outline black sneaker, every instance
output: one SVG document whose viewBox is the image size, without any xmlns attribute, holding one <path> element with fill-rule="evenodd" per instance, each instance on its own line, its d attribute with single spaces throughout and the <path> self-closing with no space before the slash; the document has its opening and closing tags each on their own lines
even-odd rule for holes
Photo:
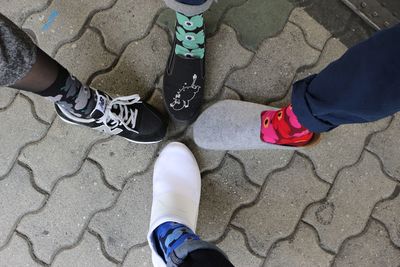
<svg viewBox="0 0 400 267">
<path fill-rule="evenodd" d="M 175 51 L 177 44 L 184 52 L 183 42 L 178 40 L 175 33 L 175 40 L 169 58 L 164 77 L 163 94 L 166 107 L 171 117 L 177 121 L 189 123 L 194 121 L 198 115 L 203 102 L 205 73 L 205 64 L 204 55 L 201 59 L 192 53 L 200 50 L 204 50 L 204 44 L 199 47 L 201 48 L 194 50 L 189 50 L 183 55 L 177 55 Z M 204 31 L 204 26 L 196 29 L 195 32 L 190 32 L 184 37 L 191 38 L 201 31 Z M 182 28 L 177 21 L 176 31 L 178 32 L 178 27 Z M 191 23 L 190 19 L 185 23 Z"/>
<path fill-rule="evenodd" d="M 89 119 L 80 118 L 68 111 L 58 104 L 55 104 L 56 110 L 61 119 L 68 123 L 78 125 L 83 125 L 110 135 L 118 135 L 123 137 L 129 141 L 136 143 L 144 144 L 159 143 L 165 136 L 167 126 L 162 117 L 154 108 L 147 104 L 140 101 L 140 97 L 136 95 L 114 98 L 114 99 L 102 92 L 96 90 L 97 98 L 97 104 Z"/>
</svg>

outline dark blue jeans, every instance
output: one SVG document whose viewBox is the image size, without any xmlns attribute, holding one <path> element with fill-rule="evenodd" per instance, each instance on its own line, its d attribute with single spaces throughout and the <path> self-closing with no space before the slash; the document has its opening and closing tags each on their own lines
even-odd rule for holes
<svg viewBox="0 0 400 267">
<path fill-rule="evenodd" d="M 176 0 L 179 2 L 184 4 L 193 5 L 200 5 L 204 4 L 207 0 Z"/>
<path fill-rule="evenodd" d="M 400 24 L 392 28 L 379 32 L 369 39 L 351 48 L 338 60 L 332 63 L 320 73 L 295 83 L 292 96 L 292 102 L 294 111 L 302 125 L 314 132 L 325 132 L 343 124 L 372 122 L 388 116 L 400 111 Z"/>
</svg>

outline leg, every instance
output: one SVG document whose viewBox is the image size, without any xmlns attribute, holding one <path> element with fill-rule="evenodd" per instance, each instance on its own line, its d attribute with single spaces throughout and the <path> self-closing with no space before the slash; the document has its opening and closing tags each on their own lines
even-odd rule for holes
<svg viewBox="0 0 400 267">
<path fill-rule="evenodd" d="M 193 155 L 185 145 L 178 143 L 170 143 L 162 152 L 157 160 L 154 168 L 153 187 L 153 200 L 150 227 L 148 235 L 148 239 L 152 252 L 153 265 L 156 267 L 166 266 L 180 266 L 187 267 L 192 266 L 229 267 L 234 266 L 228 262 L 226 257 L 216 246 L 203 241 L 194 233 L 196 226 L 200 199 L 201 183 L 200 171 L 196 161 Z"/>
<path fill-rule="evenodd" d="M 165 104 L 170 115 L 176 120 L 184 122 L 190 122 L 196 119 L 202 104 L 204 87 L 205 61 L 204 62 L 205 52 L 205 37 L 203 15 L 202 13 L 209 8 L 214 0 L 165 0 L 167 5 L 176 11 L 177 22 L 175 32 L 175 39 L 167 65 L 164 77 L 164 96 Z"/>
<path fill-rule="evenodd" d="M 141 102 L 137 95 L 113 99 L 105 93 L 90 88 L 82 83 L 70 74 L 67 70 L 37 47 L 26 34 L 8 19 L 0 14 L 0 85 L 36 93 L 54 102 L 56 106 L 56 110 L 62 119 L 67 122 L 84 125 L 111 134 L 118 134 L 132 141 L 144 143 L 159 141 L 165 136 L 166 127 L 161 116 L 152 108 L 146 104 Z"/>
<path fill-rule="evenodd" d="M 294 85 L 292 99 L 294 111 L 302 125 L 314 132 L 326 132 L 342 124 L 372 122 L 393 114 L 400 110 L 400 52 L 399 48 L 400 38 L 400 24 L 392 28 L 379 32 L 371 38 L 351 48 L 338 60 L 332 63 L 319 74 L 298 82 Z"/>
</svg>

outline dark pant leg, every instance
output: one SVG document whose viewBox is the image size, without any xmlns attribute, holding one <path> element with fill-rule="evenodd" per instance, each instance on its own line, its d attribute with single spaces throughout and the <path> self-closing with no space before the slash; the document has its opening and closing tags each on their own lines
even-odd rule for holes
<svg viewBox="0 0 400 267">
<path fill-rule="evenodd" d="M 382 31 L 365 41 L 348 50 L 340 59 L 332 63 L 320 73 L 298 82 L 294 85 L 292 99 L 294 111 L 302 125 L 314 132 L 325 132 L 343 124 L 371 122 L 388 116 L 400 111 L 400 24 L 392 28 Z"/>
<path fill-rule="evenodd" d="M 184 4 L 193 5 L 201 5 L 205 3 L 206 2 L 208 1 L 206 0 L 176 0 L 179 2 Z"/>
<path fill-rule="evenodd" d="M 220 252 L 216 250 L 197 250 L 192 252 L 185 258 L 185 259 L 184 263 L 179 266 L 181 267 L 233 267 L 233 266 L 225 256 Z"/>
</svg>

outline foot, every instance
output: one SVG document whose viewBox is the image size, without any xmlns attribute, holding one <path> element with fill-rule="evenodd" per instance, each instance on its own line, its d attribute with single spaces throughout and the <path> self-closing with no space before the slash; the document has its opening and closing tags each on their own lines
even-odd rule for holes
<svg viewBox="0 0 400 267">
<path fill-rule="evenodd" d="M 79 125 L 83 125 L 110 135 L 119 135 L 132 142 L 147 144 L 160 142 L 164 137 L 166 133 L 166 125 L 161 115 L 153 108 L 149 105 L 140 101 L 140 97 L 137 95 L 123 97 L 113 98 L 102 92 L 96 90 L 96 106 L 91 113 L 90 118 L 81 118 L 70 112 L 56 103 L 56 110 L 61 119 L 68 123 Z"/>
<path fill-rule="evenodd" d="M 185 227 L 190 234 L 194 233 L 196 228 L 199 207 L 201 188 L 201 178 L 199 168 L 193 155 L 187 147 L 180 143 L 170 143 L 161 153 L 155 164 L 153 180 L 153 200 L 150 225 L 148 239 L 152 253 L 153 266 L 157 267 L 166 266 L 166 261 L 163 250 L 160 245 L 156 231 L 157 229 L 160 236 L 165 236 L 161 233 L 164 228 L 168 230 L 171 225 L 164 225 L 167 223 L 173 222 L 172 226 Z M 160 226 L 165 226 L 161 230 Z"/>
<path fill-rule="evenodd" d="M 164 89 L 163 91 L 165 104 L 169 113 L 174 120 L 185 122 L 191 122 L 195 120 L 199 113 L 203 100 L 205 68 L 205 63 L 204 59 L 205 53 L 205 44 L 204 23 L 202 14 L 191 17 L 187 17 L 177 12 L 177 19 L 175 41 L 168 62 L 164 77 Z"/>
<path fill-rule="evenodd" d="M 312 141 L 314 134 L 299 123 L 297 117 L 294 113 L 291 105 L 288 106 L 279 110 L 269 110 L 262 112 L 261 117 L 261 137 L 262 141 L 272 144 L 290 146 L 298 147 L 307 145 Z"/>
</svg>

